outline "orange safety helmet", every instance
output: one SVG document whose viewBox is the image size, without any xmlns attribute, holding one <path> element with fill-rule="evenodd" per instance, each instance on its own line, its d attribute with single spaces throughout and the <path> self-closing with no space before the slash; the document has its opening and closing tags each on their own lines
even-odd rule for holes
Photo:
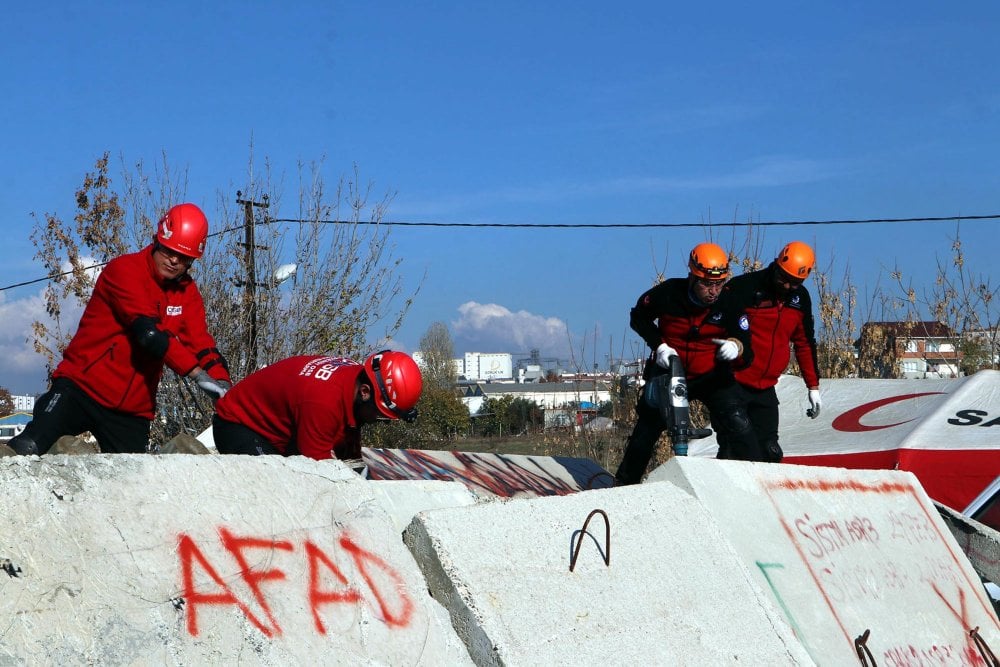
<svg viewBox="0 0 1000 667">
<path fill-rule="evenodd" d="M 728 254 L 719 246 L 713 243 L 700 243 L 691 250 L 688 264 L 690 273 L 696 277 L 707 280 L 723 280 L 729 277 L 730 271 Z"/>
<path fill-rule="evenodd" d="M 174 206 L 168 210 L 157 226 L 156 241 L 161 245 L 183 255 L 194 258 L 200 258 L 203 254 L 208 233 L 208 222 L 206 217 L 199 207 L 191 203 L 183 203 Z"/>
<path fill-rule="evenodd" d="M 408 354 L 398 351 L 384 350 L 370 355 L 364 363 L 365 372 L 374 389 L 374 401 L 379 411 L 385 416 L 391 419 L 402 419 L 412 422 L 416 417 L 416 406 L 422 391 L 422 374 L 415 361 Z"/>
<path fill-rule="evenodd" d="M 792 241 L 784 246 L 778 254 L 775 261 L 777 265 L 790 277 L 804 281 L 815 267 L 815 253 L 808 244 L 798 241 Z"/>
</svg>

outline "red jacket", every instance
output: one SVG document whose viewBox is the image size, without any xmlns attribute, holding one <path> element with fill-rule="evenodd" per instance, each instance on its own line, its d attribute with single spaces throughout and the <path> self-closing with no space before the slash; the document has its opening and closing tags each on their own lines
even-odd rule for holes
<svg viewBox="0 0 1000 667">
<path fill-rule="evenodd" d="M 736 374 L 737 381 L 747 386 L 762 389 L 773 387 L 787 368 L 791 357 L 790 343 L 793 348 L 806 385 L 811 389 L 820 386 L 811 299 L 806 287 L 800 286 L 794 288 L 783 298 L 777 297 L 773 284 L 773 272 L 778 269 L 773 263 L 769 267 L 733 278 L 725 288 L 736 302 L 744 307 L 749 318 L 754 356 L 753 363 L 747 368 L 739 370 Z"/>
<path fill-rule="evenodd" d="M 163 280 L 156 272 L 151 245 L 137 252 L 117 257 L 106 265 L 100 275 L 74 335 L 52 375 L 70 379 L 102 406 L 131 415 L 153 419 L 156 394 L 164 364 L 180 375 L 185 375 L 199 365 L 216 379 L 232 381 L 222 361 L 214 339 L 207 330 L 203 300 L 194 282 L 187 274 L 176 280 Z M 131 325 L 138 317 L 153 317 L 157 322 L 156 327 L 170 335 L 165 356 L 159 358 L 139 347 L 133 339 Z"/>
<path fill-rule="evenodd" d="M 279 361 L 253 373 L 235 385 L 216 404 L 216 414 L 224 420 L 243 425 L 263 437 L 284 455 L 300 454 L 317 460 L 360 457 L 360 430 L 353 411 L 357 380 L 364 367 L 350 359 L 322 356 L 296 356 Z"/>
<path fill-rule="evenodd" d="M 662 282 L 641 295 L 630 313 L 630 325 L 645 341 L 654 352 L 662 341 L 676 349 L 688 379 L 701 377 L 726 363 L 716 360 L 717 346 L 712 339 L 735 338 L 744 347 L 741 357 L 731 364 L 734 368 L 749 364 L 753 360 L 746 316 L 720 295 L 719 301 L 709 306 L 700 306 L 693 301 L 687 278 L 674 278 Z"/>
</svg>

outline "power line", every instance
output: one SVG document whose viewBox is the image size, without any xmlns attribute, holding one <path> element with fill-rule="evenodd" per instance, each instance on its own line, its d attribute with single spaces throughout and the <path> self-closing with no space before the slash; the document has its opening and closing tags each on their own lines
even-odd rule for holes
<svg viewBox="0 0 1000 667">
<path fill-rule="evenodd" d="M 915 222 L 941 222 L 952 221 L 1000 219 L 1000 214 L 986 215 L 935 217 L 854 219 L 836 220 L 805 220 L 783 221 L 747 222 L 677 223 L 468 223 L 388 221 L 319 220 L 321 224 L 360 224 L 414 227 L 508 228 L 611 229 L 733 227 L 811 226 Z M 295 223 L 313 222 L 312 220 L 289 218 L 268 219 L 268 222 Z"/>
<path fill-rule="evenodd" d="M 1000 213 L 990 215 L 974 215 L 937 217 L 883 218 L 831 220 L 794 220 L 790 221 L 683 223 L 489 223 L 381 221 L 322 219 L 318 220 L 297 218 L 269 218 L 257 224 L 287 223 L 299 223 L 377 225 L 407 227 L 494 228 L 541 229 L 613 229 L 753 227 L 843 225 L 916 222 L 949 222 L 967 220 L 981 220 L 1000 219 Z M 227 228 L 210 234 L 210 237 L 242 230 L 243 226 Z"/>
<path fill-rule="evenodd" d="M 379 225 L 406 227 L 421 227 L 551 229 L 616 229 L 750 227 L 849 225 L 892 223 L 926 223 L 989 220 L 1000 219 L 1000 214 L 983 215 L 961 215 L 937 217 L 887 218 L 746 222 L 678 223 L 467 223 L 345 220 L 317 220 L 293 218 L 269 218 L 257 224 L 286 223 L 300 223 Z M 75 271 L 68 271 L 1 287 L 0 292 L 50 280 L 70 274 Z M 245 230 L 245 226 L 241 225 L 210 233 L 209 237 L 219 236 L 230 232 Z M 84 268 L 87 270 L 104 266 L 107 261 Z"/>
</svg>

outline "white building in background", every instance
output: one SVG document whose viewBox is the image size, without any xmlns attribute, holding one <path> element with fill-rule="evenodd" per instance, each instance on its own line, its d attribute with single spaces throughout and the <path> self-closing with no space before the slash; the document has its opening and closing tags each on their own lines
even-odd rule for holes
<svg viewBox="0 0 1000 667">
<path fill-rule="evenodd" d="M 536 383 L 479 383 L 463 386 L 461 398 L 472 416 L 478 414 L 487 398 L 497 399 L 508 396 L 533 402 L 544 410 L 545 428 L 562 427 L 584 427 L 593 420 L 600 405 L 611 400 L 611 382 L 605 379 L 593 379 L 585 381 Z M 592 429 L 610 428 L 613 424 L 606 420 L 598 424 L 585 427 Z"/>
<path fill-rule="evenodd" d="M 464 366 L 462 359 L 451 359 L 456 377 L 460 377 L 463 374 Z M 419 350 L 412 353 L 412 358 L 422 370 L 425 366 L 422 354 Z"/>
<path fill-rule="evenodd" d="M 603 380 L 588 380 L 590 381 L 513 384 L 482 384 L 478 386 L 485 398 L 497 398 L 508 395 L 534 402 L 540 407 L 548 410 L 569 406 L 575 408 L 582 406 L 588 408 L 595 407 L 610 400 L 610 382 Z"/>
<path fill-rule="evenodd" d="M 478 381 L 513 380 L 513 356 L 509 353 L 492 353 L 468 352 L 464 355 L 462 375 L 469 381 Z"/>
<path fill-rule="evenodd" d="M 35 396 L 13 395 L 11 397 L 13 401 L 15 412 L 32 412 L 35 404 Z"/>
</svg>

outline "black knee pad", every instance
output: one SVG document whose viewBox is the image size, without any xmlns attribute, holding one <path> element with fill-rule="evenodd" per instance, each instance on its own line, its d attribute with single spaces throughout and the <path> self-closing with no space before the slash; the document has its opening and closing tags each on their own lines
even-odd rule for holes
<svg viewBox="0 0 1000 667">
<path fill-rule="evenodd" d="M 783 457 L 783 453 L 782 449 L 776 440 L 762 442 L 761 447 L 764 453 L 766 463 L 767 462 L 780 463 Z"/>
<path fill-rule="evenodd" d="M 739 437 L 751 431 L 752 426 L 747 413 L 741 408 L 723 410 L 717 417 L 718 423 L 721 429 L 731 436 Z"/>
</svg>

